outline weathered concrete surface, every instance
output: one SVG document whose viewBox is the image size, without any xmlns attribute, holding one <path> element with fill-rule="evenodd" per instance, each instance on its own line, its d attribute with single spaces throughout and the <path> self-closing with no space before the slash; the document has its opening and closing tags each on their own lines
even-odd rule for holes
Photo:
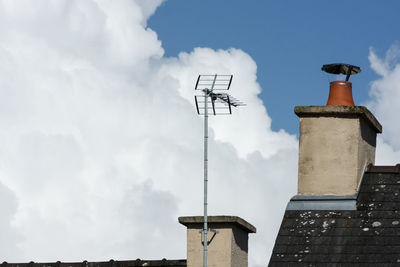
<svg viewBox="0 0 400 267">
<path fill-rule="evenodd" d="M 210 242 L 208 248 L 208 266 L 213 267 L 243 267 L 248 266 L 248 233 L 256 233 L 256 228 L 246 221 L 239 217 L 233 216 L 208 216 L 208 225 L 210 229 L 218 230 L 218 233 L 208 232 L 208 241 Z M 179 222 L 187 227 L 187 267 L 203 267 L 203 247 L 202 243 L 203 239 L 203 235 L 201 231 L 203 227 L 203 216 L 192 216 L 188 217 L 179 217 Z"/>
<path fill-rule="evenodd" d="M 358 106 L 354 107 L 340 106 L 310 106 L 306 107 L 295 107 L 295 113 L 299 116 L 300 120 L 299 162 L 298 171 L 298 195 L 335 195 L 339 196 L 352 195 L 356 193 L 366 166 L 371 163 L 375 163 L 376 134 L 382 132 L 382 127 L 369 110 L 365 107 Z"/>
</svg>

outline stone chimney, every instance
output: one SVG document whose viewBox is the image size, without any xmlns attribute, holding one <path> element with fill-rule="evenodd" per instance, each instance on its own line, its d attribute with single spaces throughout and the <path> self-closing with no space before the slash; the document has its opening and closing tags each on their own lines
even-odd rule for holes
<svg viewBox="0 0 400 267">
<path fill-rule="evenodd" d="M 298 178 L 298 196 L 292 198 L 293 201 L 300 200 L 310 200 L 307 196 L 317 196 L 322 197 L 331 196 L 345 199 L 349 197 L 354 200 L 363 175 L 367 166 L 375 163 L 376 135 L 382 132 L 382 127 L 372 113 L 365 106 L 354 106 L 352 94 L 352 84 L 348 81 L 351 76 L 361 72 L 360 67 L 348 64 L 337 63 L 322 65 L 322 70 L 331 74 L 342 74 L 346 75 L 345 81 L 331 81 L 328 100 L 326 106 L 301 106 L 295 107 L 295 112 L 300 119 Z M 325 198 L 325 200 L 332 200 L 332 198 Z"/>
<path fill-rule="evenodd" d="M 382 132 L 382 127 L 375 117 L 366 107 L 360 106 L 348 106 L 331 105 L 327 106 L 301 106 L 295 107 L 295 112 L 300 119 L 299 155 L 298 172 L 298 195 L 341 196 L 347 196 L 356 194 L 362 177 L 365 170 L 368 165 L 375 162 L 376 134 Z"/>
<path fill-rule="evenodd" d="M 233 216 L 208 216 L 208 227 L 218 232 L 209 232 L 208 237 L 208 267 L 248 267 L 248 233 L 256 233 L 256 228 L 246 221 L 239 217 Z M 202 233 L 203 223 L 203 216 L 192 216 L 190 217 L 179 217 L 179 222 L 187 227 L 187 267 L 203 267 L 203 237 Z"/>
</svg>

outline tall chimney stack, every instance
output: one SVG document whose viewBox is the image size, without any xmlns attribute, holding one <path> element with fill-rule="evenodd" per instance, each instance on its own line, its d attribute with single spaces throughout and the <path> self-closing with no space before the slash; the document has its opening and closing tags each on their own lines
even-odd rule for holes
<svg viewBox="0 0 400 267">
<path fill-rule="evenodd" d="M 382 126 L 368 109 L 363 106 L 354 106 L 352 95 L 352 85 L 348 80 L 350 75 L 359 73 L 361 71 L 359 67 L 346 64 L 329 64 L 322 67 L 325 72 L 336 74 L 346 74 L 346 80 L 331 82 L 328 102 L 326 106 L 301 106 L 295 107 L 295 113 L 300 119 L 299 155 L 298 176 L 298 195 L 303 196 L 348 196 L 355 195 L 366 167 L 375 161 L 376 135 L 382 132 Z"/>
</svg>

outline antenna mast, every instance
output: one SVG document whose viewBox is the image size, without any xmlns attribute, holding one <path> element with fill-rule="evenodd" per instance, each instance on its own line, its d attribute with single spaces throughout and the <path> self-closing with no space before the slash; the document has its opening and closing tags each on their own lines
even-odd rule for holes
<svg viewBox="0 0 400 267">
<path fill-rule="evenodd" d="M 199 75 L 196 83 L 195 90 L 199 90 L 203 91 L 204 95 L 195 95 L 195 102 L 198 115 L 204 115 L 204 221 L 202 233 L 203 233 L 203 266 L 207 267 L 207 253 L 209 244 L 207 235 L 209 231 L 216 233 L 218 232 L 212 229 L 208 229 L 207 211 L 208 203 L 207 201 L 208 197 L 208 118 L 209 110 L 214 115 L 229 115 L 233 113 L 231 107 L 243 106 L 244 104 L 226 93 L 214 93 L 214 91 L 221 90 L 227 91 L 230 87 L 233 77 L 233 75 L 216 75 Z"/>
</svg>

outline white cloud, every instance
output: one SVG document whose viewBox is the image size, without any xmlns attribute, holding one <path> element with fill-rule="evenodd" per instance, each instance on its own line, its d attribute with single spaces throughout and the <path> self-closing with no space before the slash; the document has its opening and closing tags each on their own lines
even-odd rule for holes
<svg viewBox="0 0 400 267">
<path fill-rule="evenodd" d="M 177 223 L 177 216 L 202 214 L 202 188 L 203 120 L 196 114 L 193 101 L 194 83 L 199 73 L 233 73 L 234 79 L 231 94 L 248 104 L 234 111 L 231 117 L 211 117 L 210 125 L 210 214 L 229 214 L 241 216 L 258 227 L 258 233 L 250 237 L 250 261 L 253 266 L 267 262 L 287 201 L 295 192 L 297 172 L 297 139 L 283 131 L 275 132 L 270 129 L 271 120 L 257 95 L 262 91 L 257 81 L 257 68 L 255 62 L 244 52 L 238 49 L 220 50 L 197 48 L 192 53 L 182 53 L 176 58 L 163 58 L 163 50 L 155 32 L 146 27 L 146 21 L 162 1 L 44 1 L 0 1 L 0 183 L 1 212 L 7 215 L 0 218 L 0 225 L 9 235 L 9 244 L 17 244 L 1 252 L 0 261 L 69 261 L 150 258 L 185 258 L 185 228 Z M 3 207 L 2 202 L 10 203 Z"/>
<path fill-rule="evenodd" d="M 21 240 L 21 236 L 15 228 L 13 224 L 14 216 L 17 210 L 17 200 L 14 193 L 8 188 L 0 182 L 0 209 L 1 213 L 0 220 L 0 236 L 2 237 L 0 240 L 0 251 L 6 255 L 10 255 L 12 257 L 17 257 L 21 252 L 17 246 L 17 245 Z"/>
<path fill-rule="evenodd" d="M 386 143 L 381 139 L 383 138 L 378 137 L 377 141 L 376 158 L 376 165 L 394 165 L 399 163 L 400 161 L 400 150 L 396 150 L 387 143 Z"/>
<path fill-rule="evenodd" d="M 398 46 L 395 44 L 388 50 L 384 59 L 377 56 L 373 49 L 370 49 L 369 59 L 372 69 L 382 77 L 372 82 L 370 92 L 371 100 L 367 105 L 369 106 L 383 126 L 383 134 L 378 139 L 376 160 L 378 164 L 385 164 L 389 165 L 396 164 L 400 161 L 400 141 L 398 137 L 400 133 L 400 128 L 398 116 L 400 112 L 400 107 L 397 102 L 400 98 L 400 65 L 398 60 L 400 55 Z"/>
</svg>

